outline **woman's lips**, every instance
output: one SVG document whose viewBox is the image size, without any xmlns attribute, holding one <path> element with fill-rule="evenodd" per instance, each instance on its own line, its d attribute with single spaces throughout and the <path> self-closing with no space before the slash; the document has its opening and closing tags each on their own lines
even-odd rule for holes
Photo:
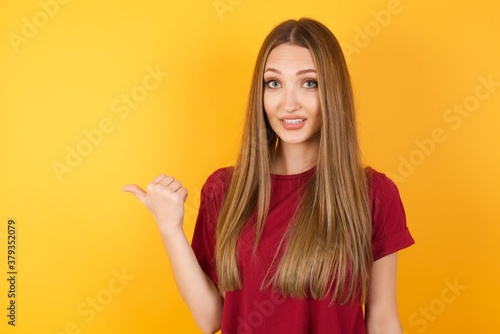
<svg viewBox="0 0 500 334">
<path fill-rule="evenodd" d="M 285 119 L 280 119 L 281 122 L 284 128 L 288 130 L 296 130 L 300 129 L 305 125 L 306 119 L 301 118 L 297 118 L 291 119 L 292 118 L 287 118 Z"/>
</svg>

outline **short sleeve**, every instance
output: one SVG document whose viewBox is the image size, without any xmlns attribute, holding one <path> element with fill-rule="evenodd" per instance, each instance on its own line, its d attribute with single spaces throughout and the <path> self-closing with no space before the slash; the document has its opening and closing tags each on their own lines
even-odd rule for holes
<svg viewBox="0 0 500 334">
<path fill-rule="evenodd" d="M 228 168 L 222 168 L 210 175 L 202 188 L 200 198 L 200 205 L 193 235 L 191 246 L 202 269 L 212 280 L 218 286 L 218 281 L 215 263 L 215 235 L 219 212 L 224 198 L 225 193 L 231 177 L 231 170 Z"/>
<path fill-rule="evenodd" d="M 413 245 L 415 242 L 407 226 L 405 213 L 398 189 L 394 182 L 385 175 L 370 168 L 370 193 L 372 221 L 372 246 L 374 261 L 393 253 Z"/>
</svg>

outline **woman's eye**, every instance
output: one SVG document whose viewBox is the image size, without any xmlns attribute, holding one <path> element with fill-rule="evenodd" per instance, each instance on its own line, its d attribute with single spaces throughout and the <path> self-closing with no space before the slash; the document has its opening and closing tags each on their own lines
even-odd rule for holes
<svg viewBox="0 0 500 334">
<path fill-rule="evenodd" d="M 270 80 L 266 82 L 266 86 L 270 88 L 278 88 L 280 87 L 280 83 L 276 80 Z"/>
<path fill-rule="evenodd" d="M 318 82 L 314 80 L 307 80 L 304 84 L 305 87 L 308 88 L 317 88 L 318 86 Z"/>
</svg>

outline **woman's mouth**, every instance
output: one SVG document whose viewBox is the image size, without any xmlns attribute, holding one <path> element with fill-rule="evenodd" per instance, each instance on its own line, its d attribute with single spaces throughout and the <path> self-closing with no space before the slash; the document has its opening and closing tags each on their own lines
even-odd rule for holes
<svg viewBox="0 0 500 334">
<path fill-rule="evenodd" d="M 305 121 L 305 119 L 282 119 L 283 122 L 287 124 L 298 124 Z"/>
<path fill-rule="evenodd" d="M 282 122 L 283 127 L 287 130 L 297 130 L 302 128 L 305 124 L 306 119 L 298 118 L 296 119 L 283 119 L 279 120 Z"/>
</svg>

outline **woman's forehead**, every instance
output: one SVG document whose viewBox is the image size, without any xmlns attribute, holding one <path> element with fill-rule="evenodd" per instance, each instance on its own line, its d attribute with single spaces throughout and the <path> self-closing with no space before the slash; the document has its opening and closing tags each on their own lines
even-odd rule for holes
<svg viewBox="0 0 500 334">
<path fill-rule="evenodd" d="M 282 71 L 286 70 L 290 68 L 296 69 L 298 67 L 305 67 L 314 69 L 314 62 L 311 54 L 309 49 L 300 46 L 288 44 L 281 44 L 272 50 L 269 55 L 267 59 L 265 69 L 273 68 L 277 70 Z"/>
</svg>

